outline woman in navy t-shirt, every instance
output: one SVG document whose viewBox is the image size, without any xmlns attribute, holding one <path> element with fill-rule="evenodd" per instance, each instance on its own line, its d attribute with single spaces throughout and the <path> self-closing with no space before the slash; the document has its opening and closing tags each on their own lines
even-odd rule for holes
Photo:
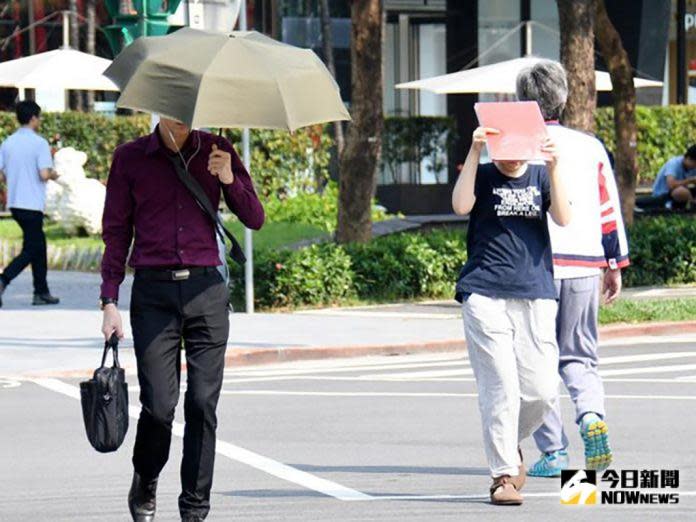
<svg viewBox="0 0 696 522">
<path fill-rule="evenodd" d="M 490 493 L 493 504 L 519 504 L 523 501 L 519 491 L 524 483 L 525 473 L 518 444 L 540 426 L 558 393 L 558 351 L 555 332 L 556 303 L 551 248 L 547 225 L 548 214 L 561 227 L 569 223 L 571 212 L 567 196 L 556 170 L 556 148 L 548 139 L 542 149 L 549 157 L 545 165 L 533 165 L 523 161 L 500 161 L 479 165 L 480 155 L 488 134 L 498 133 L 495 129 L 477 128 L 473 135 L 472 145 L 453 192 L 453 209 L 458 214 L 470 214 L 467 242 L 468 260 L 461 272 L 457 285 L 457 298 L 462 304 L 465 331 L 470 361 L 477 383 L 486 454 L 493 479 Z"/>
</svg>

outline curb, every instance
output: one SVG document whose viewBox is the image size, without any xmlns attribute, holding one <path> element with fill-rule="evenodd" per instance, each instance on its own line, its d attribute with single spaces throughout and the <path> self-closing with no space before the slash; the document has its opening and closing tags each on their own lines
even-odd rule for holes
<svg viewBox="0 0 696 522">
<path fill-rule="evenodd" d="M 463 338 L 431 342 L 382 345 L 345 346 L 293 348 L 278 347 L 251 349 L 228 349 L 225 359 L 225 368 L 261 365 L 297 361 L 339 359 L 345 359 L 366 356 L 392 356 L 413 354 L 457 352 L 466 350 L 466 344 Z M 696 320 L 676 322 L 661 322 L 638 324 L 621 324 L 599 327 L 600 340 L 645 336 L 692 333 L 696 333 Z M 71 370 L 43 373 L 39 376 L 46 377 L 67 378 L 91 376 L 94 369 Z M 125 366 L 127 373 L 135 373 L 135 367 Z"/>
<path fill-rule="evenodd" d="M 463 351 L 466 349 L 466 341 L 462 338 L 432 342 L 387 345 L 345 346 L 308 348 L 265 348 L 250 350 L 242 350 L 227 354 L 225 360 L 225 367 L 247 366 L 306 360 L 317 360 L 334 359 L 367 356 L 391 356 L 421 353 L 437 353 Z M 659 322 L 639 324 L 625 324 L 611 325 L 600 327 L 599 332 L 600 340 L 680 333 L 696 333 L 696 321 L 682 321 L 680 322 Z"/>
</svg>

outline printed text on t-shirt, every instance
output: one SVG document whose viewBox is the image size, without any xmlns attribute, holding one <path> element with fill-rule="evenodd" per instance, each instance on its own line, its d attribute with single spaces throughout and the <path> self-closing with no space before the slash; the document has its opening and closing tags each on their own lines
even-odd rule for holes
<svg viewBox="0 0 696 522">
<path fill-rule="evenodd" d="M 536 203 L 535 199 L 542 194 L 537 186 L 529 186 L 524 188 L 513 188 L 499 187 L 493 189 L 493 194 L 500 197 L 501 201 L 495 205 L 495 209 L 497 216 L 502 217 L 510 216 L 531 217 L 538 217 L 541 210 L 540 204 Z"/>
</svg>

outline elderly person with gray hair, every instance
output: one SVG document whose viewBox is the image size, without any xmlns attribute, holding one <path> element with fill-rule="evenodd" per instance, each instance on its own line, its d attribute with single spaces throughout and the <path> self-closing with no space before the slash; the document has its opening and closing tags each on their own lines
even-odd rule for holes
<svg viewBox="0 0 696 522">
<path fill-rule="evenodd" d="M 621 289 L 621 269 L 629 264 L 627 243 L 616 184 L 606 150 L 596 138 L 560 125 L 559 121 L 565 107 L 568 91 L 566 74 L 560 63 L 542 60 L 522 72 L 517 77 L 517 99 L 537 101 L 547 125 L 548 133 L 558 147 L 558 169 L 570 195 L 574 218 L 567 227 L 559 227 L 552 220 L 548 220 L 553 255 L 554 277 L 559 300 L 556 331 L 560 355 L 559 372 L 574 404 L 581 437 L 585 443 L 585 468 L 601 470 L 608 467 L 612 459 L 605 416 L 603 383 L 598 373 L 597 328 L 600 288 L 606 302 L 610 303 L 618 297 Z M 557 477 L 568 465 L 568 440 L 563 429 L 558 399 L 554 408 L 546 417 L 543 424 L 533 435 L 542 456 L 529 470 L 530 476 Z"/>
</svg>

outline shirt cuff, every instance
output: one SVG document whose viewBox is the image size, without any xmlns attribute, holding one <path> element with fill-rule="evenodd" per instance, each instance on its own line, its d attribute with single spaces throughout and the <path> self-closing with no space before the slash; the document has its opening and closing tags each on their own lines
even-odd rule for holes
<svg viewBox="0 0 696 522">
<path fill-rule="evenodd" d="M 113 281 L 109 281 L 103 280 L 101 287 L 101 293 L 100 297 L 109 298 L 116 300 L 118 300 L 119 294 L 119 284 Z"/>
<path fill-rule="evenodd" d="M 630 265 L 630 261 L 628 257 L 624 257 L 619 259 L 613 258 L 607 259 L 607 264 L 609 269 L 614 270 L 621 269 L 626 267 Z"/>
</svg>

